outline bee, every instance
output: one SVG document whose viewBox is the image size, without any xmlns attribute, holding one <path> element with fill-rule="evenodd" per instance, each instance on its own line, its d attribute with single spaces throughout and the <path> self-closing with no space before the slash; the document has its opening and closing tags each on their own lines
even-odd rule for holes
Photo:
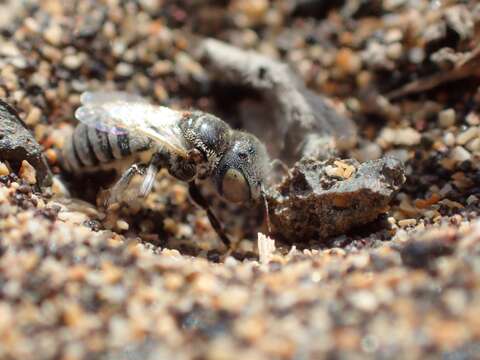
<svg viewBox="0 0 480 360">
<path fill-rule="evenodd" d="M 248 204 L 263 200 L 266 212 L 268 212 L 264 187 L 264 181 L 269 170 L 270 162 L 265 145 L 253 135 L 242 131 L 232 129 L 226 122 L 211 114 L 200 111 L 179 111 L 151 104 L 139 96 L 127 93 L 99 91 L 100 92 L 86 92 L 81 95 L 81 105 L 75 112 L 76 119 L 80 122 L 62 149 L 61 162 L 65 169 L 74 174 L 93 171 L 104 168 L 110 164 L 121 161 L 128 163 L 120 177 L 110 190 L 110 202 L 118 202 L 134 176 L 138 174 L 143 176 L 138 195 L 144 198 L 151 191 L 157 172 L 164 167 L 175 178 L 188 183 L 189 193 L 193 201 L 205 210 L 212 226 L 227 247 L 231 247 L 231 242 L 224 229 L 200 191 L 198 183 L 211 178 L 218 194 L 229 202 Z"/>
</svg>

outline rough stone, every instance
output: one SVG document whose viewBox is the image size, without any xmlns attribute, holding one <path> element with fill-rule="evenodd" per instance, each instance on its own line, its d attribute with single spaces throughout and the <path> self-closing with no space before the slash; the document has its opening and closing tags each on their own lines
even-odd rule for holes
<svg viewBox="0 0 480 360">
<path fill-rule="evenodd" d="M 328 176 L 327 170 L 336 160 L 319 161 L 311 159 L 303 159 L 296 163 L 289 176 L 279 185 L 270 191 L 268 198 L 269 207 L 274 233 L 290 241 L 302 242 L 314 238 L 324 239 L 336 235 L 343 234 L 352 228 L 372 221 L 387 210 L 392 197 L 399 189 L 405 180 L 403 165 L 399 160 L 391 158 L 384 158 L 360 164 L 354 160 L 341 160 L 357 168 L 355 172 L 350 178 L 342 180 Z"/>
<path fill-rule="evenodd" d="M 51 173 L 49 167 L 43 154 L 41 146 L 37 143 L 33 136 L 26 127 L 25 123 L 20 119 L 16 111 L 4 101 L 0 100 L 0 160 L 10 162 L 12 166 L 19 168 L 23 160 L 27 160 L 35 169 L 37 173 L 38 180 L 41 186 L 46 186 L 51 184 Z"/>
</svg>

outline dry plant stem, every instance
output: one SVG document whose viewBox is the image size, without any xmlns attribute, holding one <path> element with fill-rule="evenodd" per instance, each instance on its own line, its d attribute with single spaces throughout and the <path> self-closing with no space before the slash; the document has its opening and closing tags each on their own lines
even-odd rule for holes
<svg viewBox="0 0 480 360">
<path fill-rule="evenodd" d="M 480 67 L 480 46 L 477 46 L 466 58 L 461 61 L 450 71 L 436 73 L 427 77 L 416 80 L 405 85 L 385 95 L 388 99 L 393 100 L 405 96 L 427 91 L 446 83 L 461 80 L 472 76 L 476 77 L 480 76 L 479 65 Z"/>
<path fill-rule="evenodd" d="M 243 50 L 213 39 L 203 40 L 200 50 L 200 57 L 206 64 L 213 77 L 217 80 L 247 87 L 261 93 L 267 104 L 273 112 L 273 117 L 280 132 L 280 137 L 283 141 L 282 152 L 288 158 L 297 158 L 301 156 L 306 156 L 320 158 L 327 158 L 332 156 L 338 148 L 351 146 L 356 140 L 356 128 L 350 120 L 340 115 L 326 103 L 324 99 L 306 88 L 304 84 L 292 71 L 287 64 L 279 62 L 255 52 Z"/>
<path fill-rule="evenodd" d="M 431 90 L 436 87 L 446 83 L 464 79 L 471 76 L 478 76 L 478 64 L 470 64 L 469 66 L 458 68 L 446 73 L 438 73 L 428 77 L 417 80 L 387 94 L 386 97 L 391 100 L 392 100 L 409 95 Z"/>
</svg>

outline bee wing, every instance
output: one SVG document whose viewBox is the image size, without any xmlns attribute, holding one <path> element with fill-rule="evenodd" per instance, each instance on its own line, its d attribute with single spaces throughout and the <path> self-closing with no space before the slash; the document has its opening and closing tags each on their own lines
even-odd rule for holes
<svg viewBox="0 0 480 360">
<path fill-rule="evenodd" d="M 124 135 L 128 134 L 127 129 L 122 126 L 123 124 L 117 120 L 110 117 L 108 112 L 100 106 L 91 105 L 87 105 L 79 108 L 75 111 L 75 115 L 76 119 L 83 123 L 87 125 L 95 128 L 100 131 L 108 133 L 112 133 L 116 135 Z"/>
<path fill-rule="evenodd" d="M 127 134 L 134 136 L 139 136 L 148 137 L 158 144 L 164 146 L 174 152 L 183 157 L 187 157 L 187 150 L 184 145 L 182 139 L 183 139 L 179 125 L 182 118 L 182 113 L 165 107 L 152 105 L 137 96 L 124 93 L 114 92 L 87 92 L 82 95 L 81 100 L 83 105 L 75 111 L 75 117 L 81 122 L 94 127 L 100 131 L 111 132 L 118 135 Z"/>
<path fill-rule="evenodd" d="M 138 95 L 124 92 L 116 91 L 100 91 L 90 92 L 88 91 L 81 94 L 80 100 L 83 105 L 101 105 L 107 103 L 118 101 L 121 101 L 129 103 L 149 103 L 146 99 Z"/>
</svg>

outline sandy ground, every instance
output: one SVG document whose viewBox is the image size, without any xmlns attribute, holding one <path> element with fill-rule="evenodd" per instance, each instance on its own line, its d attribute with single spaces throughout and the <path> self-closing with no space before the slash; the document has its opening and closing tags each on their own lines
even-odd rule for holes
<svg viewBox="0 0 480 360">
<path fill-rule="evenodd" d="M 44 1 L 8 2 L 0 5 L 0 97 L 16 109 L 43 149 L 54 173 L 64 179 L 74 197 L 90 202 L 55 198 L 59 186 L 38 191 L 38 172 L 27 163 L 0 162 L 0 359 L 238 359 L 376 358 L 381 359 L 472 359 L 480 356 L 480 232 L 479 213 L 480 99 L 478 76 L 480 8 L 476 1 L 311 1 L 307 0 L 169 1 Z M 104 177 L 73 178 L 60 169 L 54 149 L 60 148 L 75 125 L 73 114 L 82 91 L 101 88 L 125 90 L 141 94 L 154 103 L 180 108 L 197 108 L 216 113 L 235 126 L 242 125 L 236 108 L 250 95 L 214 86 L 204 65 L 196 59 L 193 48 L 202 37 L 213 37 L 288 63 L 312 91 L 324 94 L 339 113 L 352 119 L 358 127 L 358 144 L 343 151 L 342 157 L 366 161 L 392 155 L 406 164 L 406 182 L 392 199 L 390 209 L 375 222 L 329 239 L 275 240 L 275 250 L 260 237 L 261 253 L 259 258 L 257 232 L 264 231 L 261 209 L 240 210 L 211 198 L 232 236 L 241 240 L 238 251 L 221 262 L 224 250 L 203 211 L 189 202 L 186 186 L 161 172 L 152 194 L 144 201 L 105 211 L 99 204 L 98 189 L 108 186 Z M 280 145 L 266 136 L 271 153 Z"/>
</svg>

